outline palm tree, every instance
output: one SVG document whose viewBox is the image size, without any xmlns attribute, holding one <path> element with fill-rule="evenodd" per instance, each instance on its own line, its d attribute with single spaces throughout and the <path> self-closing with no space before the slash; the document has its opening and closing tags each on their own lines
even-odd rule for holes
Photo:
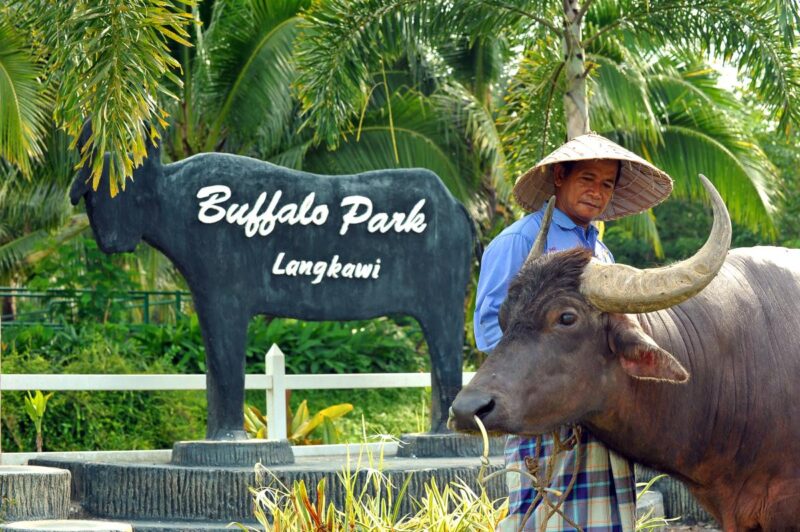
<svg viewBox="0 0 800 532">
<path fill-rule="evenodd" d="M 748 87 L 783 129 L 792 127 L 799 119 L 800 73 L 793 49 L 798 7 L 784 2 L 711 0 L 687 3 L 683 0 L 593 0 L 538 1 L 468 0 L 443 4 L 425 0 L 359 0 L 323 3 L 311 10 L 300 56 L 302 97 L 318 140 L 337 146 L 341 131 L 352 131 L 357 111 L 366 97 L 367 72 L 383 58 L 395 55 L 397 36 L 435 53 L 446 43 L 465 38 L 472 42 L 501 35 L 522 59 L 507 66 L 513 74 L 499 119 L 511 170 L 531 166 L 547 146 L 589 131 L 592 118 L 598 130 L 670 171 L 677 179 L 676 194 L 697 197 L 699 188 L 686 178 L 702 171 L 708 173 L 730 205 L 734 220 L 772 232 L 764 181 L 768 180 L 772 168 L 735 116 L 737 102 L 715 87 L 713 76 L 698 67 L 698 58 L 712 55 L 735 65 L 749 82 Z M 657 244 L 651 213 L 630 221 Z M 726 116 L 714 114 L 724 108 Z"/>
<path fill-rule="evenodd" d="M 31 174 L 31 161 L 41 157 L 47 121 L 47 109 L 52 99 L 39 82 L 42 71 L 41 66 L 29 51 L 21 32 L 2 16 L 0 10 L 0 156 L 16 167 L 26 176 Z"/>
<path fill-rule="evenodd" d="M 208 16 L 208 27 L 195 29 L 193 54 L 187 47 L 176 54 L 182 58 L 184 99 L 169 108 L 174 118 L 167 144 L 170 157 L 179 158 L 201 151 L 216 150 L 251 155 L 289 167 L 331 174 L 352 173 L 381 168 L 423 166 L 436 171 L 459 198 L 467 203 L 480 183 L 480 166 L 500 153 L 497 149 L 499 138 L 492 119 L 471 92 L 456 80 L 443 75 L 446 66 L 427 61 L 424 50 L 402 43 L 404 49 L 389 61 L 379 64 L 369 75 L 369 94 L 359 112 L 359 127 L 342 134 L 342 142 L 334 152 L 313 143 L 313 132 L 306 124 L 293 90 L 297 77 L 295 54 L 296 39 L 309 0 L 239 0 L 214 3 Z M 450 52 L 454 62 L 458 56 L 459 47 L 452 46 Z M 460 61 L 467 63 L 463 53 Z"/>
<path fill-rule="evenodd" d="M 67 136 L 50 125 L 42 143 L 44 149 L 41 158 L 32 164 L 29 177 L 24 176 L 21 171 L 8 163 L 0 161 L 0 286 L 7 286 L 15 284 L 40 261 L 52 253 L 58 245 L 78 235 L 88 228 L 88 220 L 84 214 L 74 214 L 66 193 L 71 181 L 75 156 L 69 148 Z M 2 302 L 2 312 L 5 317 L 14 316 L 14 302 L 12 298 L 4 298 Z"/>
<path fill-rule="evenodd" d="M 175 98 L 163 77 L 179 87 L 180 81 L 174 73 L 181 65 L 170 55 L 167 42 L 188 43 L 186 26 L 192 22 L 192 15 L 170 2 L 151 2 L 147 0 L 95 0 L 91 2 L 33 2 L 22 0 L 11 0 L 0 5 L 0 155 L 27 175 L 31 173 L 32 164 L 42 156 L 48 122 L 51 118 L 76 141 L 86 117 L 91 118 L 94 126 L 94 135 L 85 146 L 84 159 L 95 150 L 111 154 L 108 188 L 115 195 L 145 155 L 145 135 L 157 136 L 155 125 L 165 123 L 166 110 L 159 103 L 159 93 Z M 95 158 L 93 185 L 99 187 L 102 158 Z M 195 0 L 183 0 L 180 4 L 193 5 Z"/>
</svg>

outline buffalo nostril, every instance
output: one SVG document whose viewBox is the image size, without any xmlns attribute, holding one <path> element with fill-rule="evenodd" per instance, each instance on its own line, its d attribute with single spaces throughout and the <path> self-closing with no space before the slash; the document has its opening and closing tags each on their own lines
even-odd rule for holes
<svg viewBox="0 0 800 532">
<path fill-rule="evenodd" d="M 456 426 L 462 430 L 473 430 L 477 428 L 474 419 L 474 415 L 482 418 L 491 412 L 495 406 L 495 402 L 492 396 L 488 394 L 469 390 L 462 390 L 451 407 Z"/>
<path fill-rule="evenodd" d="M 495 403 L 494 399 L 490 399 L 489 402 L 475 412 L 475 415 L 482 419 L 486 415 L 492 411 L 495 407 Z"/>
</svg>

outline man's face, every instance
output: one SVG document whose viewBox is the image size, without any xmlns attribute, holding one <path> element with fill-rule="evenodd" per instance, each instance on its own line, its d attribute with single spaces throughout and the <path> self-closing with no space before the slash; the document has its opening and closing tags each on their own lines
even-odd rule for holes
<svg viewBox="0 0 800 532">
<path fill-rule="evenodd" d="M 585 227 L 604 211 L 613 194 L 619 162 L 615 160 L 600 159 L 575 162 L 567 173 L 561 165 L 555 167 L 554 181 L 556 192 L 556 207 L 566 214 L 577 224 Z"/>
</svg>

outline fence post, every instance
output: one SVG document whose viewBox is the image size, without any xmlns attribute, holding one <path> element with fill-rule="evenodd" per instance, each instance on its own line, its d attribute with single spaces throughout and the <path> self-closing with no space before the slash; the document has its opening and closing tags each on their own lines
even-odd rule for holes
<svg viewBox="0 0 800 532">
<path fill-rule="evenodd" d="M 273 440 L 287 439 L 286 412 L 285 364 L 285 356 L 277 345 L 273 344 L 267 353 L 265 358 L 266 374 L 272 377 L 272 386 L 266 390 L 266 399 L 268 439 Z"/>
</svg>

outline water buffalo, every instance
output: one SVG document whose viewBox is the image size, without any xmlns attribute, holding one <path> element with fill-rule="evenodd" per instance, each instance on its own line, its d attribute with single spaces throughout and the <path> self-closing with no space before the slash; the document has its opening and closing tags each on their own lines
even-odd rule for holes
<svg viewBox="0 0 800 532">
<path fill-rule="evenodd" d="M 99 247 L 107 253 L 132 251 L 141 239 L 168 256 L 185 278 L 193 296 L 206 347 L 208 412 L 207 435 L 208 439 L 244 439 L 243 414 L 246 332 L 249 319 L 258 313 L 309 320 L 350 320 L 397 314 L 411 315 L 419 321 L 427 340 L 432 364 L 432 432 L 446 431 L 447 410 L 461 387 L 464 302 L 472 252 L 473 225 L 463 206 L 455 200 L 434 173 L 419 168 L 340 176 L 322 176 L 288 169 L 250 158 L 220 153 L 199 154 L 172 164 L 161 165 L 158 149 L 150 143 L 146 160 L 136 169 L 126 191 L 113 198 L 106 192 L 93 192 L 88 183 L 91 160 L 78 173 L 70 193 L 74 205 L 82 198 Z M 78 144 L 80 149 L 92 130 L 87 125 Z"/>
<path fill-rule="evenodd" d="M 577 249 L 541 256 L 533 252 L 511 285 L 499 315 L 504 338 L 453 403 L 451 428 L 474 431 L 476 414 L 490 431 L 530 435 L 544 434 L 565 423 L 581 423 L 613 449 L 635 461 L 666 472 L 684 481 L 696 498 L 728 530 L 784 530 L 797 527 L 800 516 L 800 251 L 766 246 L 728 251 L 731 233 L 730 222 L 721 198 L 704 178 L 714 209 L 714 225 L 707 243 L 694 257 L 670 266 L 642 271 L 623 265 L 604 265 L 592 260 L 589 252 Z"/>
</svg>

